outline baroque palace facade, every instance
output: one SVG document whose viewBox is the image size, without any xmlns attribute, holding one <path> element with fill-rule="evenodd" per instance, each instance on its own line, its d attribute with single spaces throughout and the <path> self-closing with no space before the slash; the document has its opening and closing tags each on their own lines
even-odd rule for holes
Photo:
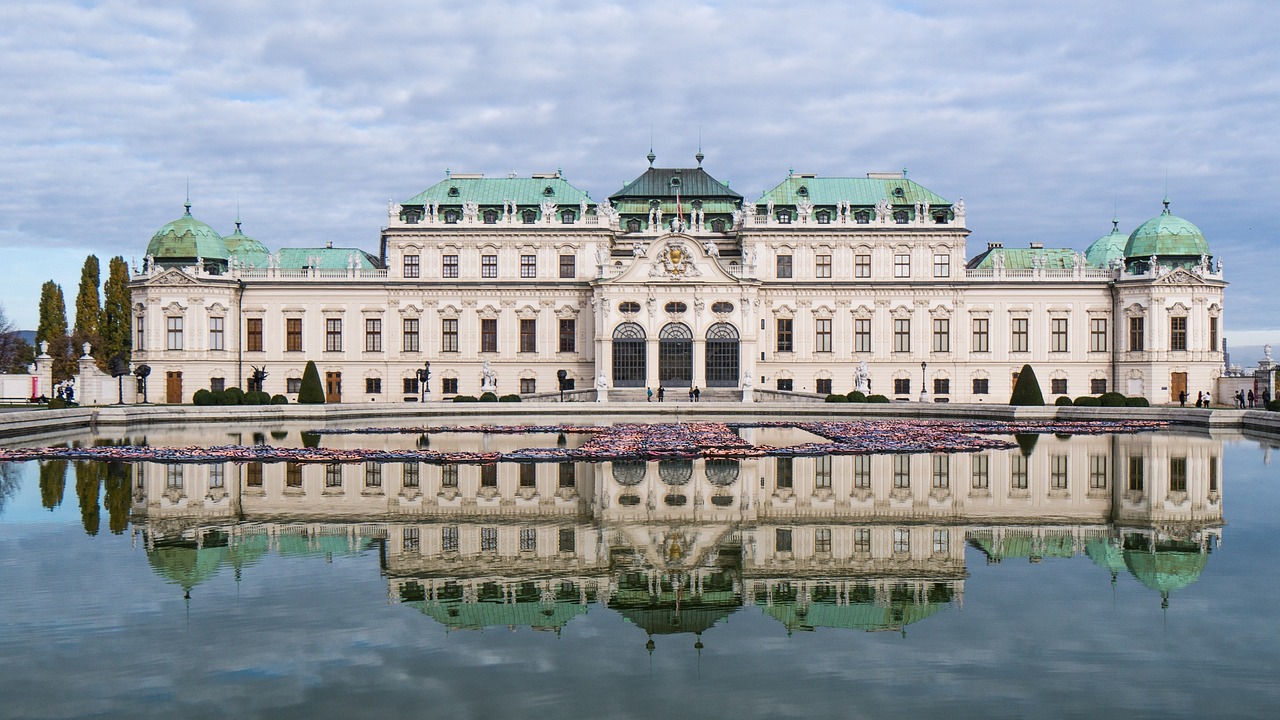
<svg viewBox="0 0 1280 720">
<path fill-rule="evenodd" d="M 1048 398 L 1116 391 L 1161 403 L 1175 401 L 1181 391 L 1213 393 L 1222 370 L 1223 274 L 1197 226 L 1165 210 L 1127 235 L 1116 228 L 1081 252 L 1031 242 L 1024 248 L 989 247 L 969 259 L 964 201 L 948 201 L 898 172 L 839 179 L 793 173 L 753 203 L 697 166 L 659 169 L 651 152 L 647 170 L 601 203 L 557 173 L 498 178 L 456 173 L 390 208 L 376 253 L 353 247 L 269 248 L 237 229 L 225 237 L 187 213 L 156 232 L 132 278 L 134 362 L 149 364 L 167 402 L 187 402 L 198 388 L 250 387 L 254 368 L 268 372 L 263 390 L 295 399 L 306 361 L 317 362 L 330 402 L 403 402 L 491 392 L 532 396 L 568 389 L 594 400 L 642 400 L 647 390 L 698 388 L 707 399 L 752 401 L 790 392 L 827 394 L 862 389 L 898 400 L 1007 403 L 1017 371 L 1030 363 Z"/>
</svg>

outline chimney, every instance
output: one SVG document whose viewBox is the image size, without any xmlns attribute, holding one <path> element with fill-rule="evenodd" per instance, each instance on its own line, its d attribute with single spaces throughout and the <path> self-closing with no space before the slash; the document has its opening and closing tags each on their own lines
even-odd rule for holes
<svg viewBox="0 0 1280 720">
<path fill-rule="evenodd" d="M 1043 249 L 1044 247 L 1043 242 L 1030 242 L 1030 249 Z"/>
<path fill-rule="evenodd" d="M 996 249 L 1003 249 L 1003 242 L 988 242 L 987 247 L 988 251 Z"/>
</svg>

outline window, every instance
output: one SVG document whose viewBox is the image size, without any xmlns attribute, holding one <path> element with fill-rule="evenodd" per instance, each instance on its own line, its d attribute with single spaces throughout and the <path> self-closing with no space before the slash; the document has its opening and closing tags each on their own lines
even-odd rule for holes
<svg viewBox="0 0 1280 720">
<path fill-rule="evenodd" d="M 790 457 L 776 457 L 775 463 L 776 486 L 780 489 L 792 489 L 794 481 L 794 459 Z"/>
<path fill-rule="evenodd" d="M 949 378 L 935 378 L 933 381 L 933 391 L 935 395 L 949 395 Z"/>
<path fill-rule="evenodd" d="M 480 352 L 497 352 L 498 347 L 497 336 L 497 319 L 489 318 L 481 319 L 481 343 Z"/>
<path fill-rule="evenodd" d="M 791 220 L 791 213 L 786 210 L 780 210 L 777 214 L 777 219 L 780 224 L 790 224 Z"/>
<path fill-rule="evenodd" d="M 945 454 L 934 454 L 932 457 L 932 487 L 935 489 L 945 489 L 949 488 L 949 456 Z"/>
<path fill-rule="evenodd" d="M 788 528 L 779 528 L 775 530 L 775 548 L 777 552 L 784 553 L 788 553 L 792 552 L 792 530 Z"/>
<path fill-rule="evenodd" d="M 365 487 L 370 488 L 380 488 L 382 484 L 382 465 L 375 462 L 365 462 Z"/>
<path fill-rule="evenodd" d="M 375 318 L 367 318 L 366 323 L 365 352 L 382 352 L 382 320 Z"/>
<path fill-rule="evenodd" d="M 291 462 L 286 462 L 286 487 L 301 488 L 303 484 L 303 469 L 301 463 Z"/>
<path fill-rule="evenodd" d="M 457 526 L 447 526 L 441 528 L 441 550 L 448 552 L 456 552 L 459 548 L 459 534 Z"/>
<path fill-rule="evenodd" d="M 225 378 L 219 377 L 210 377 L 210 390 L 214 392 L 221 392 L 225 390 Z"/>
<path fill-rule="evenodd" d="M 145 349 L 145 316 L 139 316 L 134 319 L 135 335 L 133 350 L 137 351 L 141 351 Z"/>
<path fill-rule="evenodd" d="M 816 381 L 816 392 L 820 394 L 828 395 L 832 393 L 832 380 L 828 378 L 818 378 Z"/>
<path fill-rule="evenodd" d="M 855 221 L 858 224 L 870 224 L 871 215 L 870 211 L 864 210 L 859 210 L 854 213 Z"/>
<path fill-rule="evenodd" d="M 830 528 L 816 528 L 814 532 L 814 549 L 816 553 L 830 554 L 832 546 L 832 532 Z"/>
<path fill-rule="evenodd" d="M 894 259 L 894 274 L 895 278 L 906 278 L 910 277 L 910 272 L 911 266 L 909 254 L 895 254 Z"/>
<path fill-rule="evenodd" d="M 859 553 L 866 554 L 870 553 L 871 547 L 871 535 L 870 528 L 854 528 L 853 533 L 854 552 Z"/>
<path fill-rule="evenodd" d="M 1064 491 L 1068 489 L 1068 455 L 1052 455 L 1050 461 L 1050 488 L 1053 490 L 1062 490 Z"/>
<path fill-rule="evenodd" d="M 572 279 L 576 277 L 576 255 L 559 255 L 559 275 L 561 279 Z"/>
<path fill-rule="evenodd" d="M 989 379 L 985 378 L 974 378 L 972 382 L 973 388 L 973 394 L 977 395 L 981 394 L 982 395 L 989 394 Z"/>
<path fill-rule="evenodd" d="M 934 554 L 947 554 L 949 551 L 949 534 L 947 529 L 934 529 L 933 534 L 933 543 L 932 550 Z"/>
<path fill-rule="evenodd" d="M 301 352 L 303 348 L 302 341 L 302 318 L 286 318 L 286 351 L 293 352 Z"/>
<path fill-rule="evenodd" d="M 519 332 L 520 352 L 525 353 L 535 353 L 537 349 L 537 323 L 536 319 L 519 319 Z"/>
<path fill-rule="evenodd" d="M 1132 352 L 1139 352 L 1144 350 L 1144 339 L 1145 335 L 1144 318 L 1140 317 L 1133 317 L 1129 319 L 1129 350 Z"/>
<path fill-rule="evenodd" d="M 498 533 L 496 527 L 482 527 L 480 531 L 480 548 L 481 552 L 496 552 L 498 547 Z"/>
<path fill-rule="evenodd" d="M 832 319 L 828 318 L 817 318 L 815 322 L 816 335 L 814 352 L 832 352 Z"/>
<path fill-rule="evenodd" d="M 499 217 L 499 212 L 494 209 L 488 209 L 483 212 L 482 216 L 484 224 L 497 224 Z"/>
<path fill-rule="evenodd" d="M 414 527 L 404 529 L 402 545 L 404 552 L 420 552 L 420 528 Z"/>
<path fill-rule="evenodd" d="M 245 466 L 246 485 L 249 487 L 262 487 L 263 483 L 263 467 L 262 463 L 252 463 Z"/>
<path fill-rule="evenodd" d="M 445 464 L 440 466 L 441 476 L 441 488 L 457 488 L 459 478 L 458 465 L 454 464 Z"/>
<path fill-rule="evenodd" d="M 1212 352 L 1218 352 L 1220 344 L 1219 341 L 1218 317 L 1209 317 L 1209 345 L 1208 350 Z"/>
<path fill-rule="evenodd" d="M 871 352 L 871 320 L 868 318 L 856 318 L 854 321 L 854 352 L 867 353 Z"/>
<path fill-rule="evenodd" d="M 213 464 L 209 466 L 209 488 L 222 488 L 225 484 L 225 465 L 220 463 L 218 464 Z"/>
<path fill-rule="evenodd" d="M 536 393 L 536 378 L 521 378 L 519 385 L 520 390 L 518 391 L 522 394 L 529 394 Z"/>
<path fill-rule="evenodd" d="M 497 255 L 486 254 L 481 256 L 481 277 L 487 279 L 498 278 L 498 259 Z"/>
<path fill-rule="evenodd" d="M 826 210 L 821 210 L 816 213 L 815 216 L 818 224 L 830 224 L 831 213 Z"/>
<path fill-rule="evenodd" d="M 447 254 L 442 256 L 442 277 L 448 279 L 455 279 L 459 277 L 459 256 L 456 254 Z"/>
<path fill-rule="evenodd" d="M 897 454 L 893 456 L 893 487 L 896 489 L 910 489 L 910 462 L 911 456 L 903 454 Z"/>
<path fill-rule="evenodd" d="M 712 231 L 718 233 L 722 233 L 726 231 L 726 222 L 722 219 L 717 218 L 711 221 L 711 227 Z"/>
<path fill-rule="evenodd" d="M 908 224 L 909 218 L 909 213 L 905 210 L 900 210 L 893 212 L 893 217 L 896 224 Z"/>
<path fill-rule="evenodd" d="M 403 321 L 403 350 L 406 352 L 418 352 L 420 348 L 419 337 L 419 320 L 416 318 L 405 318 Z"/>
<path fill-rule="evenodd" d="M 209 350 L 225 350 L 224 318 L 220 317 L 211 317 L 209 320 Z M 254 320 L 257 320 L 259 326 L 258 345 L 257 350 L 261 350 L 261 319 L 251 319 L 249 321 L 251 328 Z M 252 344 L 252 334 L 250 333 L 249 339 Z M 251 345 L 246 349 L 255 350 Z"/>
<path fill-rule="evenodd" d="M 776 352 L 793 352 L 793 337 L 792 333 L 793 323 L 792 319 L 788 318 L 778 318 L 776 322 L 777 329 L 776 348 Z"/>
<path fill-rule="evenodd" d="M 418 393 L 420 388 L 418 379 L 414 377 L 402 379 L 403 385 L 403 393 L 406 395 Z"/>
<path fill-rule="evenodd" d="M 989 456 L 985 454 L 972 455 L 971 468 L 971 484 L 974 489 L 985 489 L 989 488 Z"/>
<path fill-rule="evenodd" d="M 519 487 L 524 488 L 532 488 L 536 487 L 536 465 L 533 463 L 519 463 Z"/>
<path fill-rule="evenodd" d="M 949 319 L 943 318 L 935 318 L 933 321 L 933 341 L 932 350 L 936 353 L 943 353 L 950 352 L 950 333 L 949 329 L 950 323 Z"/>
<path fill-rule="evenodd" d="M 950 255 L 946 254 L 934 254 L 934 278 L 949 278 L 951 273 L 950 266 Z"/>
<path fill-rule="evenodd" d="M 1183 351 L 1187 350 L 1187 317 L 1170 317 L 1170 350 L 1177 351 Z"/>
<path fill-rule="evenodd" d="M 1108 320 L 1105 318 L 1091 318 L 1090 323 L 1090 352 L 1108 352 Z"/>
<path fill-rule="evenodd" d="M 300 392 L 301 384 L 301 378 L 286 378 L 286 392 L 291 393 L 296 393 Z"/>
<path fill-rule="evenodd" d="M 1051 378 L 1051 394 L 1055 394 L 1064 395 L 1068 393 L 1068 382 L 1066 378 Z"/>
<path fill-rule="evenodd" d="M 1099 490 L 1105 490 L 1108 486 L 1107 475 L 1108 477 L 1108 457 L 1104 455 L 1090 455 L 1090 476 L 1089 485 L 1090 489 Z"/>
<path fill-rule="evenodd" d="M 1028 489 L 1028 458 L 1020 454 L 1016 453 L 1010 456 L 1010 483 L 1011 489 L 1022 490 Z"/>
<path fill-rule="evenodd" d="M 561 211 L 561 220 L 562 224 L 573 224 L 575 220 L 575 212 L 571 209 L 565 209 Z"/>
<path fill-rule="evenodd" d="M 894 394 L 901 395 L 910 394 L 910 379 L 906 378 L 896 378 L 894 381 Z"/>
<path fill-rule="evenodd" d="M 871 278 L 871 255 L 867 254 L 859 254 L 855 256 L 854 271 L 855 278 Z"/>
<path fill-rule="evenodd" d="M 366 394 L 381 394 L 382 391 L 381 386 L 381 378 L 366 378 Z"/>
<path fill-rule="evenodd" d="M 1129 457 L 1128 490 L 1140 492 L 1144 490 L 1144 458 L 1140 455 L 1134 455 Z"/>
<path fill-rule="evenodd" d="M 166 488 L 181 490 L 184 485 L 184 473 L 185 469 L 184 465 L 176 463 L 166 465 L 167 472 L 166 477 Z"/>
<path fill-rule="evenodd" d="M 1029 319 L 1025 318 L 1013 318 L 1011 322 L 1011 341 L 1010 352 L 1029 352 Z"/>
<path fill-rule="evenodd" d="M 1218 459 L 1215 455 L 1208 458 L 1208 489 L 1210 493 L 1216 493 L 1218 490 Z"/>
<path fill-rule="evenodd" d="M 420 278 L 420 256 L 416 254 L 412 255 L 405 255 L 403 259 L 403 273 L 405 278 Z"/>
<path fill-rule="evenodd" d="M 442 393 L 449 395 L 454 395 L 458 394 L 458 378 L 444 378 L 441 380 L 442 386 Z"/>
<path fill-rule="evenodd" d="M 520 278 L 536 278 L 536 255 L 520 255 Z"/>
<path fill-rule="evenodd" d="M 910 323 L 910 318 L 898 318 L 894 320 L 894 352 L 910 352 L 911 348 Z"/>
<path fill-rule="evenodd" d="M 853 486 L 856 488 L 869 489 L 871 486 L 871 473 L 872 457 L 868 455 L 857 455 L 853 457 Z"/>
<path fill-rule="evenodd" d="M 446 224 L 456 224 L 459 220 L 462 214 L 457 210 L 451 209 L 444 212 L 444 220 Z M 453 195 L 452 191 L 450 195 Z"/>
<path fill-rule="evenodd" d="M 535 528 L 521 528 L 519 536 L 520 551 L 525 552 L 531 552 L 536 551 L 537 545 L 537 534 Z"/>
<path fill-rule="evenodd" d="M 793 278 L 793 257 L 790 255 L 777 255 L 776 260 L 777 279 Z"/>
<path fill-rule="evenodd" d="M 558 535 L 558 551 L 562 553 L 573 553 L 576 549 L 576 534 L 574 528 L 560 528 Z"/>
<path fill-rule="evenodd" d="M 972 322 L 972 352 L 979 352 L 983 353 L 990 352 L 989 339 L 989 318 L 974 318 Z"/>
<path fill-rule="evenodd" d="M 167 331 L 167 350 L 183 350 L 183 317 L 166 317 Z"/>
<path fill-rule="evenodd" d="M 1051 333 L 1050 352 L 1068 352 L 1068 320 L 1065 318 L 1051 318 L 1051 323 L 1050 325 Z"/>
<path fill-rule="evenodd" d="M 1170 486 L 1169 488 L 1171 492 L 1186 492 L 1187 488 L 1187 457 L 1170 457 Z"/>
<path fill-rule="evenodd" d="M 441 352 L 459 352 L 459 328 L 457 319 L 443 319 L 441 327 Z"/>
<path fill-rule="evenodd" d="M 558 487 L 563 489 L 568 488 L 574 488 L 576 484 L 575 470 L 574 463 L 570 462 L 563 462 L 558 464 Z"/>
<path fill-rule="evenodd" d="M 682 302 L 669 302 L 664 305 L 664 311 L 670 314 L 682 314 L 686 312 L 688 308 L 686 304 Z"/>
<path fill-rule="evenodd" d="M 1106 379 L 1100 379 L 1096 378 L 1090 380 L 1090 394 L 1102 394 L 1107 392 L 1107 383 Z"/>
<path fill-rule="evenodd" d="M 572 318 L 559 318 L 558 346 L 559 352 L 566 353 L 571 353 L 576 352 L 576 319 Z"/>
<path fill-rule="evenodd" d="M 342 349 L 342 320 L 337 318 L 326 319 L 326 343 L 325 350 L 328 352 L 340 352 Z"/>
<path fill-rule="evenodd" d="M 906 528 L 895 528 L 893 532 L 893 553 L 910 553 L 910 530 Z"/>
<path fill-rule="evenodd" d="M 815 268 L 815 277 L 820 278 L 832 278 L 832 256 L 828 254 L 816 255 Z"/>
<path fill-rule="evenodd" d="M 481 480 L 480 484 L 482 488 L 497 488 L 498 470 L 497 464 L 491 464 L 481 465 Z"/>
<path fill-rule="evenodd" d="M 778 378 L 776 384 L 778 391 L 793 391 L 793 380 L 789 378 Z"/>
</svg>

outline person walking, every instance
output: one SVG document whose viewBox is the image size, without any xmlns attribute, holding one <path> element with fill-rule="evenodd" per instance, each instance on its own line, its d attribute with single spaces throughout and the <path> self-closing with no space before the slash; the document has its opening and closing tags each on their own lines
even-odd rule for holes
<svg viewBox="0 0 1280 720">
<path fill-rule="evenodd" d="M 693 394 L 694 402 L 700 402 L 700 389 L 698 386 L 694 386 L 693 390 Z"/>
<path fill-rule="evenodd" d="M 665 390 L 664 386 L 660 385 L 658 389 L 658 400 L 661 404 L 664 400 Z"/>
<path fill-rule="evenodd" d="M 1183 389 L 1179 394 L 1180 407 L 1185 408 L 1186 398 L 1187 400 L 1187 392 Z"/>
<path fill-rule="evenodd" d="M 1253 390 L 1249 390 L 1247 394 L 1248 408 L 1255 408 L 1255 395 Z"/>
<path fill-rule="evenodd" d="M 652 389 L 647 387 L 646 390 L 646 394 L 647 402 L 651 402 L 653 397 L 653 393 Z"/>
<path fill-rule="evenodd" d="M 694 388 L 692 387 L 691 386 L 688 392 L 689 401 L 692 402 L 694 401 Z"/>
</svg>

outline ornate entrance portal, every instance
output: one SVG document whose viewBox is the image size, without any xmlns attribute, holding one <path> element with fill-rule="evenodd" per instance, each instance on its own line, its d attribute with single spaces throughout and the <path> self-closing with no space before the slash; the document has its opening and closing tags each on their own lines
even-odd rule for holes
<svg viewBox="0 0 1280 720">
<path fill-rule="evenodd" d="M 612 342 L 612 385 L 617 388 L 630 387 L 646 387 L 646 344 L 644 328 L 634 323 L 623 323 L 615 329 Z"/>
<path fill-rule="evenodd" d="M 659 380 L 664 387 L 688 387 L 692 386 L 693 368 L 693 338 L 691 330 L 683 323 L 671 323 L 662 328 L 659 334 Z"/>
<path fill-rule="evenodd" d="M 705 386 L 710 387 L 737 387 L 739 383 L 740 367 L 739 335 L 737 330 L 733 325 L 726 323 L 718 323 L 709 328 L 706 335 Z"/>
</svg>

